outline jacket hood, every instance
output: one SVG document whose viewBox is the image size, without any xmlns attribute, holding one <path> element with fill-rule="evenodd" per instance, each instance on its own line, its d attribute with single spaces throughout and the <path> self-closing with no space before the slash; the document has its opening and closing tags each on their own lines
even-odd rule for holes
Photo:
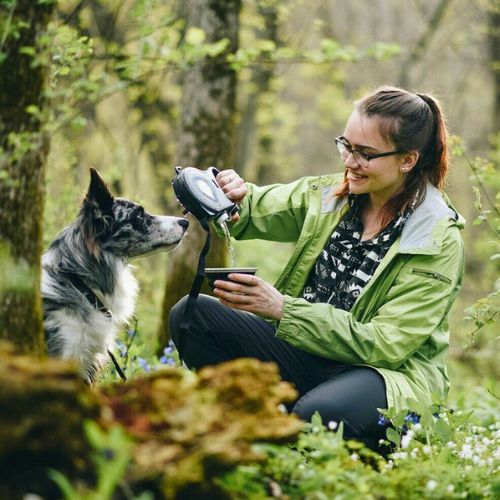
<svg viewBox="0 0 500 500">
<path fill-rule="evenodd" d="M 418 253 L 433 254 L 440 253 L 445 229 L 451 225 L 455 225 L 460 229 L 465 228 L 465 220 L 455 209 L 447 197 L 443 194 L 433 185 L 429 183 L 426 190 L 426 194 L 423 201 L 415 210 L 407 220 L 402 230 L 399 251 L 401 253 L 414 254 Z"/>
</svg>

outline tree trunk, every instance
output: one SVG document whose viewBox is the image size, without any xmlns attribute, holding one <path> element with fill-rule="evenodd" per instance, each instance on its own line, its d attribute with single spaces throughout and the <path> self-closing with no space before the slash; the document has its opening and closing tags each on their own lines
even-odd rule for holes
<svg viewBox="0 0 500 500">
<path fill-rule="evenodd" d="M 231 42 L 225 52 L 214 58 L 207 58 L 187 70 L 183 78 L 183 91 L 181 107 L 181 122 L 176 154 L 176 165 L 191 166 L 204 169 L 212 165 L 220 169 L 234 167 L 234 141 L 233 136 L 236 99 L 236 74 L 225 61 L 227 54 L 236 51 L 238 43 L 239 14 L 242 0 L 190 0 L 186 2 L 187 28 L 198 27 L 204 30 L 207 44 L 226 38 Z M 199 254 L 206 234 L 193 219 L 188 233 L 180 248 L 170 256 L 166 289 L 163 302 L 162 320 L 159 332 L 159 343 L 162 347 L 169 341 L 168 314 L 173 305 L 184 295 L 188 293 L 194 276 Z M 226 242 L 213 237 L 211 250 L 208 259 L 208 265 L 221 267 L 226 264 Z"/>
<path fill-rule="evenodd" d="M 270 86 L 276 65 L 270 60 L 267 64 L 256 65 L 252 70 L 250 89 L 245 107 L 238 130 L 238 134 L 236 164 L 240 175 L 245 178 L 249 178 L 248 165 L 251 154 L 257 144 L 257 152 L 258 164 L 253 178 L 257 184 L 268 184 L 270 181 L 269 177 L 274 170 L 274 165 L 270 164 L 270 158 L 272 158 L 273 140 L 273 131 L 268 129 L 257 140 L 256 136 L 258 132 L 256 124 L 257 111 L 262 97 L 270 90 Z M 279 44 L 278 33 L 278 18 L 277 5 L 273 4 L 267 5 L 259 2 L 257 7 L 259 16 L 261 17 L 263 26 L 255 31 L 258 39 L 272 41 L 278 48 Z"/>
<path fill-rule="evenodd" d="M 42 244 L 42 232 L 44 168 L 49 146 L 49 140 L 43 129 L 46 104 L 43 93 L 48 71 L 48 61 L 45 50 L 40 41 L 56 3 L 19 0 L 0 7 L 0 23 L 3 32 L 8 33 L 0 53 L 0 207 L 0 275 L 4 278 L 0 288 L 0 337 L 10 339 L 22 351 L 44 353 L 41 304 L 39 288 Z"/>
<path fill-rule="evenodd" d="M 489 25 L 489 37 L 490 59 L 490 66 L 492 69 L 494 85 L 494 89 L 493 126 L 494 124 L 493 131 L 500 131 L 500 7 L 496 8 L 492 5 L 488 13 Z"/>
<path fill-rule="evenodd" d="M 429 21 L 426 29 L 411 50 L 408 56 L 402 63 L 400 73 L 398 85 L 406 89 L 410 84 L 410 75 L 411 71 L 419 61 L 423 59 L 430 42 L 441 25 L 450 4 L 451 0 L 440 0 Z"/>
</svg>

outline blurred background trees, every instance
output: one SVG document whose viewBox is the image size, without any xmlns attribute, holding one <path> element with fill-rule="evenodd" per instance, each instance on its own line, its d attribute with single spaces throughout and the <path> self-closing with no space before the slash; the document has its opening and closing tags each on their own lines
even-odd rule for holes
<svg viewBox="0 0 500 500">
<path fill-rule="evenodd" d="M 467 271 L 462 292 L 453 312 L 452 356 L 463 366 L 475 367 L 469 372 L 491 377 L 498 375 L 495 321 L 498 309 L 498 202 L 500 142 L 499 125 L 499 0 L 419 0 L 415 2 L 390 0 L 274 0 L 242 1 L 237 34 L 227 31 L 211 32 L 200 12 L 209 7 L 221 18 L 234 7 L 236 1 L 196 2 L 145 0 L 60 0 L 51 30 L 52 68 L 50 94 L 53 117 L 48 131 L 52 144 L 47 170 L 47 192 L 45 216 L 45 246 L 76 215 L 91 165 L 100 170 L 116 194 L 140 201 L 152 212 L 180 214 L 170 186 L 174 165 L 233 167 L 248 180 L 259 183 L 285 182 L 301 176 L 342 170 L 332 139 L 342 131 L 355 99 L 367 90 L 381 84 L 400 84 L 411 90 L 434 93 L 442 101 L 453 136 L 454 163 L 447 191 L 457 208 L 469 221 L 464 234 L 467 251 Z M 185 244 L 169 255 L 157 255 L 137 263 L 142 289 L 137 314 L 140 332 L 150 352 L 157 350 L 157 334 L 165 317 L 163 303 L 165 286 L 180 296 L 188 292 L 190 283 L 172 270 L 190 249 Z M 224 115 L 221 107 L 233 105 L 221 100 L 213 114 L 203 116 L 214 128 L 204 128 L 206 151 L 190 151 L 184 147 L 189 136 L 184 114 L 207 92 L 189 77 L 216 63 L 237 82 L 234 110 Z M 260 276 L 272 281 L 278 274 L 291 248 L 286 245 L 246 241 L 236 245 L 237 265 L 257 265 Z M 201 140 L 196 131 L 191 141 Z"/>
</svg>

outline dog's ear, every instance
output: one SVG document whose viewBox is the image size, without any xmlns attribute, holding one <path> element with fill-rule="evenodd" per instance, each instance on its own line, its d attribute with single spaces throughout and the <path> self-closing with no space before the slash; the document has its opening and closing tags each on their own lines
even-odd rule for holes
<svg viewBox="0 0 500 500">
<path fill-rule="evenodd" d="M 89 251 L 97 258 L 99 257 L 99 247 L 98 238 L 110 230 L 113 219 L 113 214 L 112 210 L 114 199 L 106 184 L 98 172 L 94 169 L 90 167 L 90 182 L 88 190 L 83 203 L 81 212 L 83 217 L 82 226 L 83 235 L 85 243 Z"/>
<path fill-rule="evenodd" d="M 96 205 L 103 214 L 111 214 L 114 198 L 110 192 L 106 184 L 98 172 L 94 168 L 90 168 L 90 182 L 84 203 L 92 203 Z"/>
</svg>

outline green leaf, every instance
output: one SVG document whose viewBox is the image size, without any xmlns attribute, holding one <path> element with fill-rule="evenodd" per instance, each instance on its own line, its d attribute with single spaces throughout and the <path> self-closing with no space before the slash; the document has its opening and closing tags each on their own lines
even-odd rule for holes
<svg viewBox="0 0 500 500">
<path fill-rule="evenodd" d="M 387 439 L 398 447 L 400 446 L 400 441 L 401 439 L 399 433 L 394 429 L 390 427 L 389 427 L 386 432 Z"/>
<path fill-rule="evenodd" d="M 94 448 L 98 449 L 102 446 L 105 439 L 105 433 L 101 429 L 98 424 L 91 420 L 87 420 L 84 424 L 85 433 L 89 442 Z"/>
<path fill-rule="evenodd" d="M 450 441 L 453 435 L 453 432 L 449 424 L 443 419 L 440 419 L 435 422 L 434 426 L 434 430 L 441 442 L 445 444 Z"/>
<path fill-rule="evenodd" d="M 76 492 L 69 481 L 62 473 L 58 471 L 53 469 L 49 469 L 47 473 L 50 478 L 58 485 L 64 496 L 65 500 L 72 500 L 77 498 Z"/>
<path fill-rule="evenodd" d="M 204 30 L 200 28 L 194 27 L 190 27 L 192 28 L 189 28 L 186 34 L 185 39 L 188 44 L 195 45 L 200 45 L 205 41 L 206 37 Z"/>
<path fill-rule="evenodd" d="M 23 46 L 19 48 L 19 53 L 27 55 L 33 57 L 36 55 L 36 51 L 35 47 L 29 46 Z"/>
<path fill-rule="evenodd" d="M 312 415 L 311 420 L 311 424 L 314 428 L 314 426 L 318 427 L 322 427 L 323 425 L 322 419 L 320 413 L 317 411 Z"/>
</svg>

